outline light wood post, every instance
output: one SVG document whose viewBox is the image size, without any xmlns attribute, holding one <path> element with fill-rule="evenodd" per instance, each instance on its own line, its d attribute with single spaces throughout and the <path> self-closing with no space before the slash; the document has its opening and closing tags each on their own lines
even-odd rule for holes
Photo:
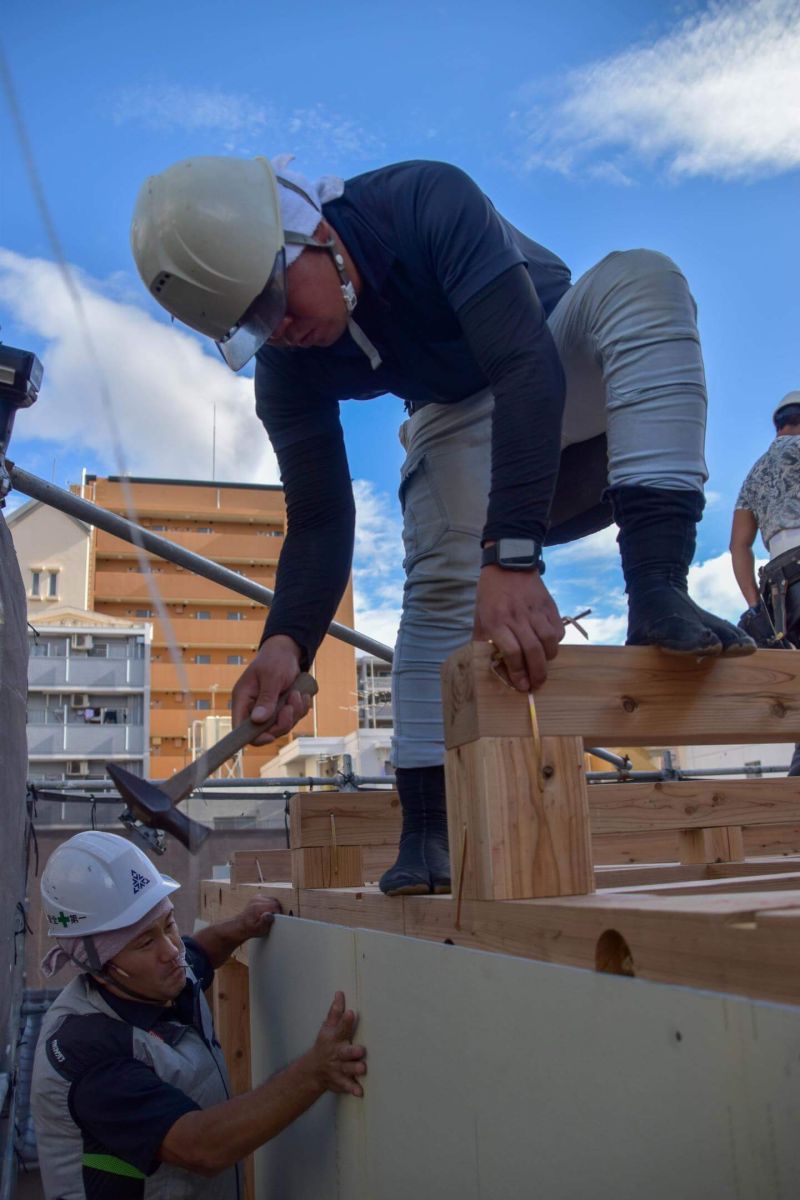
<svg viewBox="0 0 800 1200">
<path fill-rule="evenodd" d="M 590 893 L 594 890 L 587 795 L 583 764 L 583 742 L 578 736 L 535 738 L 527 695 L 515 692 L 491 673 L 487 646 L 474 642 L 451 655 L 442 668 L 446 747 L 446 778 L 453 891 L 467 899 L 509 900 Z M 506 736 L 484 735 L 482 713 L 494 709 L 494 701 L 514 711 L 513 734 Z M 528 714 L 526 723 L 517 708 Z"/>
<path fill-rule="evenodd" d="M 213 985 L 213 1008 L 215 1028 L 226 1062 L 230 1079 L 232 1096 L 251 1091 L 251 1057 L 249 1003 L 249 969 L 238 961 L 231 959 L 216 970 Z M 243 1169 L 245 1192 L 244 1200 L 255 1200 L 253 1159 L 251 1154 L 244 1160 Z"/>
<path fill-rule="evenodd" d="M 679 850 L 681 864 L 704 864 L 745 860 L 743 833 L 741 826 L 715 826 L 717 827 L 698 828 L 681 831 L 679 835 Z"/>
</svg>

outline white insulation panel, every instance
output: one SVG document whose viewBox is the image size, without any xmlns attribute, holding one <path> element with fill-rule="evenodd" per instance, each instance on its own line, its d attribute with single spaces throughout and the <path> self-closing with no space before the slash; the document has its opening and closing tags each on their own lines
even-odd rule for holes
<svg viewBox="0 0 800 1200">
<path fill-rule="evenodd" d="M 326 1095 L 312 1110 L 259 1152 L 255 1163 L 258 1200 L 620 1200 L 796 1200 L 800 1193 L 800 1009 L 568 968 L 381 933 L 279 917 L 268 941 L 251 945 L 251 1011 L 254 1085 L 309 1047 L 337 989 L 360 1014 L 358 1038 L 369 1048 L 364 1100 Z"/>
</svg>

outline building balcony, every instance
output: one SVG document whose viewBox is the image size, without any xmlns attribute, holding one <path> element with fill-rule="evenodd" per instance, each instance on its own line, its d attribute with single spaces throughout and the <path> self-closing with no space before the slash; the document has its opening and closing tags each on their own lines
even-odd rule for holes
<svg viewBox="0 0 800 1200">
<path fill-rule="evenodd" d="M 255 615 L 240 621 L 221 619 L 202 620 L 171 615 L 172 636 L 179 647 L 199 650 L 212 649 L 223 649 L 244 654 L 247 661 L 252 657 L 262 633 L 266 610 L 256 605 Z M 157 619 L 153 619 L 153 646 L 157 648 L 168 644 L 169 640 L 163 623 Z M 249 602 L 242 598 L 242 611 L 248 611 Z"/>
<path fill-rule="evenodd" d="M 167 529 L 153 531 L 176 545 L 224 565 L 238 563 L 274 568 L 283 542 L 283 536 L 276 537 L 266 533 L 253 532 L 244 534 L 230 534 L 223 532 L 203 533 Z M 138 559 L 142 552 L 133 545 L 102 530 L 97 530 L 96 552 L 98 559 Z M 146 557 L 152 562 L 161 562 L 160 556 L 144 551 Z"/>
<path fill-rule="evenodd" d="M 186 683 L 191 693 L 204 693 L 217 692 L 221 698 L 229 696 L 234 684 L 244 669 L 244 665 L 210 664 L 196 664 L 187 661 L 184 665 Z M 172 663 L 163 663 L 153 662 L 151 666 L 151 693 L 170 692 L 183 692 L 184 682 L 180 673 Z M 202 712 L 193 715 L 203 716 Z M 224 699 L 221 707 L 225 707 Z"/>
<path fill-rule="evenodd" d="M 29 688 L 33 690 L 44 689 L 55 691 L 105 692 L 142 690 L 145 685 L 145 662 L 141 659 L 110 659 L 80 655 L 74 655 L 67 657 L 30 658 L 28 674 Z"/>
<path fill-rule="evenodd" d="M 31 759 L 46 758 L 77 759 L 120 756 L 142 756 L 145 750 L 143 725 L 124 725 L 83 723 L 70 723 L 65 725 L 47 724 L 31 724 L 27 725 L 28 754 Z"/>
<path fill-rule="evenodd" d="M 158 594 L 166 604 L 186 604 L 210 606 L 235 604 L 240 607 L 257 607 L 254 602 L 224 586 L 212 582 L 187 570 L 174 573 L 165 571 L 155 573 L 153 578 Z M 137 571 L 101 571 L 95 573 L 94 590 L 94 601 L 96 605 L 123 602 L 149 608 L 153 605 L 147 578 Z M 274 577 L 272 572 L 264 572 L 264 578 L 260 578 L 253 572 L 248 576 L 264 586 L 269 586 Z"/>
<path fill-rule="evenodd" d="M 255 524 L 260 522 L 283 526 L 285 509 L 283 490 L 279 487 L 261 489 L 228 487 L 218 487 L 213 484 L 204 485 L 187 481 L 185 485 L 171 482 L 162 485 L 146 482 L 132 482 L 128 485 L 131 499 L 138 518 L 223 521 L 232 521 Z M 126 498 L 119 483 L 99 478 L 90 489 L 90 497 L 97 503 L 113 511 L 126 514 Z"/>
</svg>

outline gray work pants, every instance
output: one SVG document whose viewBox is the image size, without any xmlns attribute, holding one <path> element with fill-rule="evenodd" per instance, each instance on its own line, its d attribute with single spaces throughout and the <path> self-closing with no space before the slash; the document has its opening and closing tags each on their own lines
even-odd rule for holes
<svg viewBox="0 0 800 1200">
<path fill-rule="evenodd" d="M 585 441 L 605 432 L 608 439 L 608 485 L 631 485 L 702 490 L 707 473 L 703 455 L 707 395 L 694 303 L 684 276 L 670 259 L 649 250 L 614 252 L 580 278 L 561 300 L 548 320 L 566 374 L 566 403 L 561 445 Z M 494 400 L 488 391 L 454 404 L 427 404 L 402 424 L 399 435 L 406 452 L 399 491 L 403 513 L 406 582 L 393 671 L 394 738 L 391 757 L 396 768 L 435 766 L 444 760 L 439 671 L 444 658 L 472 637 L 475 593 L 490 482 L 491 423 Z"/>
</svg>

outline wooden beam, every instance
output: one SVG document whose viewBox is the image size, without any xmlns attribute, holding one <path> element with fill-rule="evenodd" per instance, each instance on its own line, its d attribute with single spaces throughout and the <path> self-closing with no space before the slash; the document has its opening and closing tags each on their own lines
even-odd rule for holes
<svg viewBox="0 0 800 1200">
<path fill-rule="evenodd" d="M 388 845 L 396 847 L 399 842 L 401 826 L 401 809 L 396 791 L 387 790 L 357 792 L 308 792 L 298 793 L 290 798 L 290 845 L 294 848 L 329 846 L 334 840 L 342 845 L 357 846 L 375 846 Z"/>
<path fill-rule="evenodd" d="M 234 887 L 241 883 L 274 882 L 291 882 L 291 852 L 287 849 L 266 849 L 260 850 L 234 851 L 230 861 L 231 883 Z"/>
<path fill-rule="evenodd" d="M 709 779 L 647 783 L 600 783 L 587 786 L 592 835 L 637 831 L 671 829 L 681 830 L 722 826 L 773 825 L 779 821 L 800 822 L 800 780 L 793 778 L 761 778 L 734 780 Z"/>
<path fill-rule="evenodd" d="M 292 850 L 292 883 L 297 889 L 317 888 L 358 887 L 364 884 L 364 869 L 361 846 L 323 846 Z"/>
<path fill-rule="evenodd" d="M 631 832 L 624 834 L 595 834 L 592 839 L 592 854 L 595 865 L 648 864 L 679 861 L 679 830 L 666 830 L 660 831 Z M 744 826 L 743 833 L 745 852 L 748 857 L 782 856 L 786 857 L 800 855 L 800 826 L 794 825 Z"/>
<path fill-rule="evenodd" d="M 455 902 L 449 897 L 407 897 L 404 904 L 406 934 L 469 947 L 590 969 L 615 969 L 641 978 L 732 993 L 784 1003 L 800 1004 L 800 892 L 770 892 L 741 896 L 689 897 L 634 897 L 605 893 L 594 897 L 502 903 L 464 899 L 457 923 Z M 758 924 L 761 910 L 790 910 L 798 919 Z"/>
<path fill-rule="evenodd" d="M 581 740 L 574 738 L 546 738 L 540 746 L 531 734 L 530 722 L 525 736 L 481 738 L 446 752 L 446 783 L 453 886 L 454 893 L 466 897 L 498 900 L 592 892 L 594 884 L 590 852 L 587 800 Z"/>
<path fill-rule="evenodd" d="M 683 659 L 649 647 L 563 646 L 548 667 L 548 682 L 534 694 L 541 736 L 580 736 L 590 744 L 622 745 L 707 744 L 745 742 L 793 742 L 800 738 L 800 657 L 777 650 L 760 650 L 749 658 Z M 449 749 L 474 741 L 479 737 L 524 736 L 529 725 L 528 698 L 503 683 L 491 670 L 492 646 L 474 641 L 451 656 L 444 665 L 445 737 Z"/>
<path fill-rule="evenodd" d="M 615 866 L 595 866 L 595 884 L 598 889 L 618 888 L 676 882 L 691 883 L 707 879 L 743 879 L 768 875 L 796 873 L 800 868 L 800 859 L 770 857 L 758 860 L 707 864 L 685 865 L 674 863 L 634 864 Z"/>
<path fill-rule="evenodd" d="M 359 928 L 375 929 L 385 932 L 400 934 L 405 933 L 404 910 L 404 897 L 386 897 L 376 887 L 328 890 L 305 890 L 300 892 L 300 904 L 303 918 Z"/>
<path fill-rule="evenodd" d="M 505 902 L 437 897 L 386 898 L 373 889 L 301 892 L 296 911 L 306 919 L 371 928 L 571 966 L 631 973 L 641 978 L 732 993 L 800 1006 L 800 888 L 784 891 L 788 881 L 784 873 L 777 880 L 758 879 L 756 892 L 739 892 L 755 881 L 733 879 L 683 895 L 681 886 L 634 893 L 605 892 L 589 896 Z M 250 885 L 234 889 L 214 881 L 201 884 L 203 897 L 212 892 L 215 908 L 219 891 L 232 893 L 222 908 L 238 911 L 252 892 L 274 893 L 274 888 Z"/>
<path fill-rule="evenodd" d="M 690 880 L 682 881 L 666 880 L 648 884 L 638 883 L 605 890 L 603 895 L 619 895 L 636 893 L 649 896 L 674 896 L 683 895 L 696 897 L 701 900 L 704 896 L 719 894 L 738 894 L 750 892 L 762 892 L 768 890 L 797 892 L 800 888 L 800 869 L 793 872 L 764 873 L 756 875 L 715 879 Z"/>
</svg>

